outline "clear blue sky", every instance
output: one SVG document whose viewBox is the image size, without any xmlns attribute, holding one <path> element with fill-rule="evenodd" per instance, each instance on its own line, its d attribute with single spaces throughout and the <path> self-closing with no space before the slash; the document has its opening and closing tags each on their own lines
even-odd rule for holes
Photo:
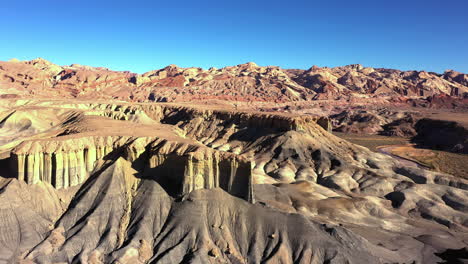
<svg viewBox="0 0 468 264">
<path fill-rule="evenodd" d="M 60 65 L 79 64 L 108 67 L 115 70 L 128 70 L 139 73 L 173 64 L 184 67 L 195 66 L 206 68 L 233 65 L 253 61 L 260 65 L 276 65 L 286 68 L 299 68 L 306 69 L 314 65 L 330 67 L 358 63 L 366 66 L 423 70 L 441 72 L 449 68 L 468 73 L 468 0 L 427 1 L 407 0 L 340 1 L 334 0 L 310 1 L 254 1 L 173 1 L 90 1 L 86 0 L 62 1 L 2 1 L 0 8 L 0 61 L 15 58 L 23 60 L 42 57 Z"/>
</svg>

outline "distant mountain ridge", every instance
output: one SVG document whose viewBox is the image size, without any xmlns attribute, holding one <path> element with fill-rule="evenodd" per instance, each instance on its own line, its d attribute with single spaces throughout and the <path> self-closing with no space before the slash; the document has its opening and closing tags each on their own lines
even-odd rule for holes
<svg viewBox="0 0 468 264">
<path fill-rule="evenodd" d="M 330 100 L 389 96 L 394 97 L 424 97 L 442 95 L 458 98 L 468 98 L 468 75 L 450 70 L 442 74 L 422 71 L 403 71 L 390 69 L 365 67 L 357 64 L 331 68 L 314 66 L 307 70 L 285 69 L 275 66 L 259 66 L 251 62 L 219 69 L 215 68 L 205 69 L 193 67 L 189 68 L 181 68 L 175 65 L 170 65 L 164 68 L 147 72 L 143 74 L 137 74 L 126 71 L 114 71 L 101 67 L 93 67 L 74 64 L 67 66 L 59 66 L 41 58 L 28 61 L 13 60 L 0 62 L 0 97 L 49 97 L 95 99 L 116 99 L 130 101 L 156 101 L 177 102 L 199 100 L 227 100 L 234 101 L 287 102 L 326 99 Z"/>
</svg>

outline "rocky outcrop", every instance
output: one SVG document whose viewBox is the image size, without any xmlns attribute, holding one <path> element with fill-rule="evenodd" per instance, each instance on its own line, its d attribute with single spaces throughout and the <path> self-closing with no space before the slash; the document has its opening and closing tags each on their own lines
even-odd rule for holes
<svg viewBox="0 0 468 264">
<path fill-rule="evenodd" d="M 329 119 L 309 116 L 296 116 L 276 114 L 241 112 L 201 109 L 162 104 L 142 105 L 114 104 L 62 104 L 62 109 L 75 109 L 68 112 L 60 112 L 64 120 L 62 124 L 55 120 L 60 130 L 54 133 L 60 137 L 26 140 L 11 151 L 11 159 L 12 169 L 17 178 L 31 184 L 46 182 L 57 188 L 65 188 L 83 183 L 96 168 L 96 161 L 102 159 L 111 159 L 118 155 L 123 155 L 127 160 L 137 163 L 145 159 L 147 166 L 141 168 L 142 177 L 153 177 L 162 183 L 173 196 L 184 195 L 196 189 L 220 187 L 236 196 L 251 200 L 251 171 L 253 166 L 248 158 L 240 156 L 248 139 L 242 139 L 243 143 L 235 145 L 226 140 L 230 137 L 234 138 L 243 133 L 252 133 L 256 131 L 263 135 L 293 131 L 308 131 L 313 124 L 320 123 L 327 129 Z M 162 132 L 146 132 L 139 136 L 130 136 L 133 130 L 127 132 L 121 129 L 114 132 L 109 131 L 107 136 L 97 135 L 96 130 L 100 126 L 117 126 L 121 124 L 101 119 L 87 118 L 93 116 L 99 116 L 141 124 L 141 129 L 155 129 Z M 168 125 L 175 127 L 174 131 L 166 130 Z M 178 184 L 164 184 L 175 180 Z"/>
<path fill-rule="evenodd" d="M 237 125 L 243 127 L 251 127 L 267 129 L 271 129 L 277 131 L 300 130 L 307 126 L 310 123 L 314 123 L 329 131 L 330 125 L 330 120 L 327 116 L 290 114 L 279 112 L 268 112 L 232 110 L 223 110 L 215 108 L 205 108 L 201 106 L 184 106 L 168 103 L 159 103 L 143 104 L 121 102 L 103 103 L 96 103 L 87 101 L 83 101 L 78 103 L 68 103 L 34 100 L 34 105 L 41 107 L 54 107 L 62 109 L 82 110 L 84 115 L 93 116 L 102 116 L 120 120 L 139 122 L 152 122 L 171 125 L 180 125 L 180 122 L 201 118 L 206 121 L 210 121 L 219 120 Z"/>
<path fill-rule="evenodd" d="M 144 146 L 139 139 L 126 147 L 127 159 L 133 162 L 135 168 L 140 171 L 141 177 L 153 179 L 159 182 L 167 192 L 174 196 L 180 196 L 185 195 L 195 190 L 202 189 L 221 188 L 231 194 L 249 201 L 253 201 L 252 186 L 252 178 L 251 174 L 252 166 L 250 161 L 235 154 L 217 151 L 202 145 L 194 145 L 185 143 L 173 142 L 163 139 L 157 139 Z"/>
<path fill-rule="evenodd" d="M 207 263 L 264 263 L 268 262 L 289 263 L 328 263 L 377 263 L 381 261 L 380 256 L 385 256 L 386 262 L 404 260 L 386 249 L 374 247 L 368 242 L 341 227 L 328 229 L 297 214 L 290 214 L 276 211 L 238 199 L 219 189 L 197 190 L 191 193 L 183 200 L 173 200 L 158 183 L 150 179 L 139 180 L 131 175 L 132 171 L 128 162 L 118 159 L 84 185 L 76 194 L 69 208 L 56 223 L 53 229 L 33 248 L 22 255 L 21 259 L 42 263 L 66 263 L 73 259 L 89 263 L 182 263 L 186 262 Z"/>
<path fill-rule="evenodd" d="M 440 94 L 456 96 L 461 96 L 468 92 L 467 86 L 457 81 L 459 78 L 451 79 L 447 73 L 443 75 L 431 72 L 419 71 L 403 71 L 390 69 L 363 67 L 362 65 L 349 65 L 347 66 L 331 68 L 325 67 L 321 68 L 315 66 L 306 71 L 300 70 L 286 70 L 291 78 L 299 84 L 305 87 L 308 87 L 318 92 L 316 98 L 319 99 L 332 99 L 345 98 L 352 95 L 385 96 L 392 95 L 424 97 Z"/>
<path fill-rule="evenodd" d="M 220 187 L 240 197 L 250 199 L 249 188 L 234 190 L 239 185 L 234 182 L 241 182 L 244 187 L 250 183 L 237 175 L 252 173 L 251 169 L 258 174 L 287 181 L 311 177 L 305 168 L 315 162 L 310 157 L 312 150 L 318 150 L 320 141 L 337 140 L 329 138 L 330 121 L 327 117 L 304 116 L 285 114 L 208 109 L 196 107 L 185 107 L 169 104 L 104 104 L 83 102 L 79 104 L 55 104 L 55 108 L 74 109 L 72 113 L 62 114 L 65 119 L 59 126 L 59 137 L 45 140 L 28 140 L 13 150 L 14 170 L 19 178 L 31 183 L 46 181 L 59 188 L 78 184 L 88 177 L 92 169 L 90 164 L 95 161 L 94 149 L 105 149 L 102 155 L 96 154 L 98 160 L 120 148 L 119 152 L 133 148 L 137 141 L 143 140 L 136 153 L 128 153 L 129 160 L 137 160 L 140 154 L 145 153 L 148 164 L 152 162 L 147 150 L 150 142 L 165 141 L 155 151 L 153 158 L 173 160 L 160 167 L 162 168 L 173 162 L 177 168 L 188 168 L 178 174 L 195 175 L 187 182 L 185 191 L 178 187 L 169 193 L 177 196 L 198 188 Z M 278 166 L 284 167 L 285 160 L 273 160 L 251 163 L 263 152 L 257 153 L 259 149 L 276 153 L 273 157 L 280 156 L 281 148 L 275 145 L 265 146 L 262 141 L 292 143 L 291 148 L 299 147 L 301 143 L 294 145 L 295 137 L 314 137 L 317 143 L 299 158 L 291 159 L 286 167 L 279 170 Z M 350 146 L 344 145 L 337 147 L 326 142 L 324 151 L 350 152 Z M 120 129 L 108 129 L 105 136 L 93 136 L 100 133 L 101 127 L 120 127 Z M 49 107 L 49 102 L 37 102 L 38 107 Z M 207 173 L 201 173 L 199 166 L 209 168 Z M 131 123 L 135 124 L 125 128 L 120 126 Z M 54 170 L 58 166 L 59 170 L 65 166 L 64 172 Z M 189 147 L 194 149 L 187 151 L 180 150 Z M 342 157 L 351 160 L 348 153 Z M 195 174 L 203 174 L 204 180 Z M 192 167 L 192 163 L 203 164 Z M 211 177 L 220 178 L 212 181 Z"/>
<path fill-rule="evenodd" d="M 409 71 L 364 67 L 360 65 L 351 65 L 332 68 L 315 66 L 307 70 L 284 69 L 274 66 L 261 67 L 253 63 L 248 63 L 216 69 L 181 68 L 174 65 L 142 74 L 113 71 L 100 67 L 92 67 L 73 64 L 69 66 L 58 66 L 41 58 L 30 61 L 20 61 L 0 62 L 0 81 L 6 88 L 2 90 L 2 96 L 11 97 L 15 95 L 23 97 L 62 97 L 88 99 L 116 99 L 132 101 L 170 102 L 220 100 L 250 102 L 274 102 L 278 103 L 306 101 L 318 99 L 343 99 L 389 96 L 419 97 L 423 98 L 443 94 L 455 97 L 464 97 L 468 92 L 467 79 L 466 74 L 450 71 L 440 74 L 422 71 Z"/>
<path fill-rule="evenodd" d="M 65 188 L 81 184 L 97 169 L 96 161 L 113 159 L 121 155 L 141 169 L 141 177 L 153 178 L 162 184 L 173 196 L 183 196 L 194 190 L 215 188 L 219 187 L 236 196 L 251 201 L 252 197 L 251 168 L 250 162 L 234 154 L 224 153 L 207 148 L 203 146 L 186 143 L 172 142 L 165 139 L 153 138 L 138 138 L 127 136 L 96 136 L 53 140 L 28 141 L 21 144 L 13 150 L 11 159 L 13 172 L 17 175 L 17 178 L 30 184 L 36 184 L 40 182 L 48 183 L 57 188 Z"/>
<path fill-rule="evenodd" d="M 393 110 L 385 108 L 378 108 L 376 109 L 370 109 L 344 110 L 339 113 L 335 114 L 329 116 L 334 124 L 334 131 L 355 134 L 360 134 L 393 136 L 410 138 L 416 135 L 416 132 L 414 128 L 415 123 L 424 116 L 417 112 L 397 110 Z"/>
<path fill-rule="evenodd" d="M 468 154 L 468 128 L 459 123 L 452 121 L 437 120 L 425 118 L 421 119 L 415 124 L 416 134 L 412 141 L 423 147 Z"/>
<path fill-rule="evenodd" d="M 105 159 L 108 154 L 132 140 L 134 140 L 130 137 L 102 137 L 97 136 L 93 137 L 88 137 L 64 139 L 56 139 L 33 141 L 26 141 L 21 144 L 12 151 L 12 165 L 13 171 L 17 173 L 17 178 L 31 184 L 35 184 L 39 182 L 45 182 L 50 184 L 56 188 L 65 188 L 81 184 L 95 168 L 95 162 L 100 159 Z"/>
<path fill-rule="evenodd" d="M 25 100 L 5 104 L 0 123 L 0 176 L 0 189 L 0 219 L 7 224 L 0 226 L 0 261 L 13 262 L 18 258 L 40 263 L 80 262 L 87 263 L 182 263 L 187 262 L 254 263 L 273 262 L 290 263 L 331 262 L 342 263 L 436 263 L 442 261 L 435 253 L 466 247 L 468 181 L 455 176 L 434 172 L 404 164 L 387 155 L 372 152 L 327 132 L 330 127 L 328 118 L 301 115 L 224 110 L 166 104 L 97 103 L 93 101 L 47 101 Z M 13 173 L 3 170 L 8 161 L 12 164 Z M 388 112 L 393 116 L 403 118 L 399 113 Z"/>
<path fill-rule="evenodd" d="M 465 86 L 468 86 L 468 74 L 464 74 L 456 71 L 450 70 L 444 71 L 443 78 L 449 81 L 455 82 Z M 456 95 L 458 95 L 458 91 L 457 90 L 453 90 L 455 91 L 451 91 Z"/>
</svg>

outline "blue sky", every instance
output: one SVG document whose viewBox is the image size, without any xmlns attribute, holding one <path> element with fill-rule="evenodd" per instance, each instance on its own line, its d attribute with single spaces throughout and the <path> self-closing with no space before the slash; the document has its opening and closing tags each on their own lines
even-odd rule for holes
<svg viewBox="0 0 468 264">
<path fill-rule="evenodd" d="M 347 1 L 330 0 L 326 1 L 253 1 L 118 1 L 38 1 L 25 0 L 21 1 L 4 1 L 0 7 L 0 61 L 15 58 L 23 60 L 41 57 L 61 65 L 76 63 L 94 66 L 102 66 L 117 70 L 128 70 L 139 73 L 173 64 L 183 67 L 220 67 L 253 61 L 260 65 L 276 65 L 286 68 L 299 68 L 306 69 L 314 65 L 331 67 L 357 63 L 367 66 L 394 68 L 406 70 L 412 69 L 442 72 L 446 69 L 453 69 L 468 73 L 468 1 L 399 0 Z"/>
</svg>

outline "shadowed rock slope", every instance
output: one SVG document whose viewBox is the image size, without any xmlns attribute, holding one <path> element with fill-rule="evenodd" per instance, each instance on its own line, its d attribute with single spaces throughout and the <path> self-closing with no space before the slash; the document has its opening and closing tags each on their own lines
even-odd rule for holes
<svg viewBox="0 0 468 264">
<path fill-rule="evenodd" d="M 467 217 L 468 181 L 452 175 L 437 173 L 403 165 L 390 157 L 350 143 L 329 133 L 329 119 L 310 116 L 232 111 L 164 104 L 134 104 L 114 102 L 13 100 L 3 100 L 0 126 L 1 144 L 2 182 L 0 196 L 0 218 L 2 222 L 0 261 L 30 263 L 354 263 L 435 263 L 442 260 L 443 253 L 465 248 L 467 239 Z"/>
<path fill-rule="evenodd" d="M 378 260 L 368 252 L 366 242 L 341 229 L 337 230 L 335 234 L 330 234 L 321 226 L 299 215 L 289 215 L 262 208 L 230 196 L 220 189 L 194 191 L 182 201 L 174 201 L 157 182 L 145 179 L 140 181 L 132 175 L 130 165 L 119 159 L 97 175 L 93 175 L 82 187 L 75 196 L 72 205 L 57 223 L 55 228 L 46 239 L 26 255 L 26 259 L 33 259 L 39 263 L 76 261 L 96 263 L 107 263 L 115 261 L 119 263 L 227 263 L 295 262 L 299 263 L 324 262 L 328 261 L 339 262 L 347 260 L 358 262 L 374 262 Z M 344 241 L 337 241 L 334 236 L 355 241 L 360 246 L 352 248 Z"/>
</svg>

